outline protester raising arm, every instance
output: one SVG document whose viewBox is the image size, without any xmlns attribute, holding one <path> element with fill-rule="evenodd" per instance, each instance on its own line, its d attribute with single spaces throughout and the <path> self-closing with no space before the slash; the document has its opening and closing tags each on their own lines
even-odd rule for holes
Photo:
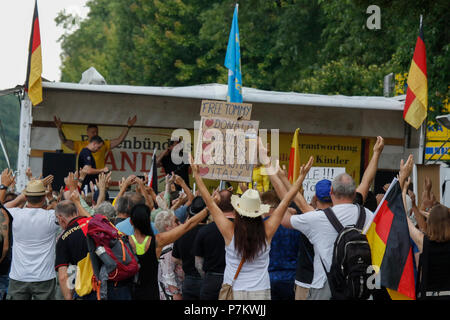
<svg viewBox="0 0 450 320">
<path fill-rule="evenodd" d="M 217 226 L 225 241 L 225 245 L 228 246 L 232 239 L 234 234 L 234 223 L 227 218 L 225 216 L 222 211 L 218 206 L 215 201 L 211 196 L 199 174 L 199 169 L 198 165 L 194 163 L 194 160 L 190 154 L 190 163 L 192 170 L 193 175 L 197 184 L 198 189 Z"/>
<path fill-rule="evenodd" d="M 412 171 L 414 163 L 412 154 L 405 163 L 403 159 L 401 160 L 400 167 L 399 178 L 398 178 L 400 186 L 401 187 L 404 206 L 406 209 L 406 195 L 408 187 L 410 183 L 410 179 L 409 177 Z M 420 254 L 422 252 L 423 246 L 423 242 L 424 234 L 416 228 L 407 216 L 406 210 L 405 213 L 406 218 L 411 239 L 414 241 L 417 246 Z"/>
<path fill-rule="evenodd" d="M 4 186 L 4 187 L 0 189 L 0 202 L 3 203 L 8 189 L 14 183 L 15 179 L 12 170 L 8 169 L 4 169 L 1 175 L 1 185 Z"/>
<path fill-rule="evenodd" d="M 184 180 L 178 175 L 174 175 L 174 180 L 175 184 L 180 185 L 187 197 L 187 202 L 183 204 L 189 206 L 192 202 L 194 198 L 194 196 L 191 190 Z"/>
<path fill-rule="evenodd" d="M 384 146 L 384 139 L 379 135 L 375 144 L 373 148 L 373 155 L 363 175 L 360 185 L 356 188 L 356 192 L 360 193 L 362 196 L 362 203 L 364 203 L 367 198 L 368 193 L 371 185 L 375 177 L 378 166 L 379 159 L 383 150 Z"/>
<path fill-rule="evenodd" d="M 124 129 L 124 130 L 119 137 L 116 138 L 111 140 L 110 143 L 111 149 L 115 148 L 116 147 L 121 144 L 126 137 L 128 133 L 131 128 L 136 122 L 137 118 L 136 115 L 132 118 L 128 118 L 127 124 L 127 128 Z"/>
<path fill-rule="evenodd" d="M 205 208 L 200 212 L 193 217 L 188 218 L 185 223 L 181 224 L 174 228 L 168 231 L 156 234 L 155 236 L 156 240 L 156 252 L 158 259 L 160 255 L 163 248 L 167 245 L 174 242 L 190 230 L 196 226 L 208 216 L 208 210 Z"/>
<path fill-rule="evenodd" d="M 54 116 L 54 121 L 55 125 L 58 130 L 58 134 L 61 141 L 65 146 L 72 150 L 74 150 L 74 141 L 66 138 L 65 135 L 62 130 L 62 122 L 59 117 Z"/>
<path fill-rule="evenodd" d="M 145 199 L 146 204 L 152 211 L 154 208 L 154 203 L 152 198 L 148 192 L 146 188 L 143 180 L 139 178 L 136 178 L 135 180 L 137 184 L 136 188 L 136 192 L 140 193 Z"/>
</svg>

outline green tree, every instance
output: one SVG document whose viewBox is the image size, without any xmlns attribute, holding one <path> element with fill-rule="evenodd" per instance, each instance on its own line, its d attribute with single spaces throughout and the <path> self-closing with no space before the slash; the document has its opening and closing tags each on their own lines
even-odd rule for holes
<svg viewBox="0 0 450 320">
<path fill-rule="evenodd" d="M 432 117 L 442 112 L 442 101 L 449 96 L 450 61 L 449 57 L 450 41 L 448 22 L 450 17 L 447 0 L 419 0 L 403 1 L 381 0 L 376 3 L 381 8 L 381 30 L 369 30 L 366 26 L 368 15 L 365 10 L 373 1 L 360 0 L 326 1 L 322 0 L 246 0 L 239 3 L 239 23 L 243 80 L 244 86 L 268 90 L 291 91 L 325 94 L 366 95 L 383 95 L 383 77 L 390 72 L 405 74 L 409 70 L 419 29 L 419 17 L 422 13 L 427 52 L 429 103 Z M 223 65 L 235 2 L 227 0 L 92 0 L 88 4 L 90 11 L 88 18 L 80 22 L 72 16 L 61 13 L 57 20 L 58 24 L 66 28 L 67 32 L 61 40 L 63 50 L 62 81 L 78 82 L 83 71 L 92 66 L 98 69 L 110 84 L 178 86 L 206 83 L 227 83 L 227 71 Z"/>
</svg>

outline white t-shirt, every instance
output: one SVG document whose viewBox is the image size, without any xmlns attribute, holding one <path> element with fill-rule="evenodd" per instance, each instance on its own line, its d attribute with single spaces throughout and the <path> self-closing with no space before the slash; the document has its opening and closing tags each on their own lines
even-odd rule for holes
<svg viewBox="0 0 450 320">
<path fill-rule="evenodd" d="M 331 266 L 334 243 L 338 234 L 331 224 L 323 211 L 318 210 L 292 216 L 290 221 L 292 226 L 303 233 L 310 241 L 314 248 L 314 276 L 310 288 L 319 289 L 323 287 L 327 279 L 320 257 L 329 272 Z M 352 225 L 356 224 L 359 213 L 358 207 L 353 204 L 340 204 L 332 207 L 333 211 L 340 222 L 344 226 Z M 365 226 L 372 221 L 373 214 L 370 210 L 366 209 L 366 217 Z"/>
<path fill-rule="evenodd" d="M 256 291 L 270 289 L 270 279 L 268 271 L 269 261 L 270 243 L 268 243 L 264 251 L 262 251 L 252 262 L 245 261 L 237 278 L 233 285 L 233 291 L 243 290 L 246 291 Z M 223 283 L 232 284 L 236 272 L 241 260 L 241 255 L 239 257 L 235 248 L 234 237 L 228 246 L 225 246 L 225 252 L 226 266 L 224 272 L 224 276 Z"/>
<path fill-rule="evenodd" d="M 12 262 L 9 277 L 14 280 L 25 282 L 35 282 L 51 280 L 56 277 L 55 268 L 55 254 L 56 234 L 60 227 L 55 223 L 56 219 L 54 210 L 46 210 L 39 208 L 11 208 L 9 210 L 13 218 L 12 227 L 13 244 L 12 249 Z"/>
</svg>

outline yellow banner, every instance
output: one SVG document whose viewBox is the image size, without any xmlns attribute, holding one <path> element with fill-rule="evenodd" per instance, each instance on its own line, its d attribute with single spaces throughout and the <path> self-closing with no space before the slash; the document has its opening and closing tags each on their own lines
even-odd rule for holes
<svg viewBox="0 0 450 320">
<path fill-rule="evenodd" d="M 299 139 L 300 163 L 304 164 L 308 161 L 310 156 L 314 156 L 314 161 L 313 166 L 320 167 L 345 167 L 347 173 L 352 176 L 356 183 L 359 183 L 360 179 L 361 151 L 361 138 L 311 135 L 302 135 L 300 132 Z M 289 165 L 289 157 L 293 134 L 280 133 L 280 164 L 285 165 L 287 169 Z"/>
</svg>

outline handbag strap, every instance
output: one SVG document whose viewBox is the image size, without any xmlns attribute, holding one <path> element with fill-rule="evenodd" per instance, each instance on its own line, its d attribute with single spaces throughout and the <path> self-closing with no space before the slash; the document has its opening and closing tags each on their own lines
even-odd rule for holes
<svg viewBox="0 0 450 320">
<path fill-rule="evenodd" d="M 235 274 L 233 281 L 234 282 L 237 278 L 240 272 L 243 265 L 245 258 L 244 260 L 244 256 L 241 260 L 241 261 Z"/>
</svg>

